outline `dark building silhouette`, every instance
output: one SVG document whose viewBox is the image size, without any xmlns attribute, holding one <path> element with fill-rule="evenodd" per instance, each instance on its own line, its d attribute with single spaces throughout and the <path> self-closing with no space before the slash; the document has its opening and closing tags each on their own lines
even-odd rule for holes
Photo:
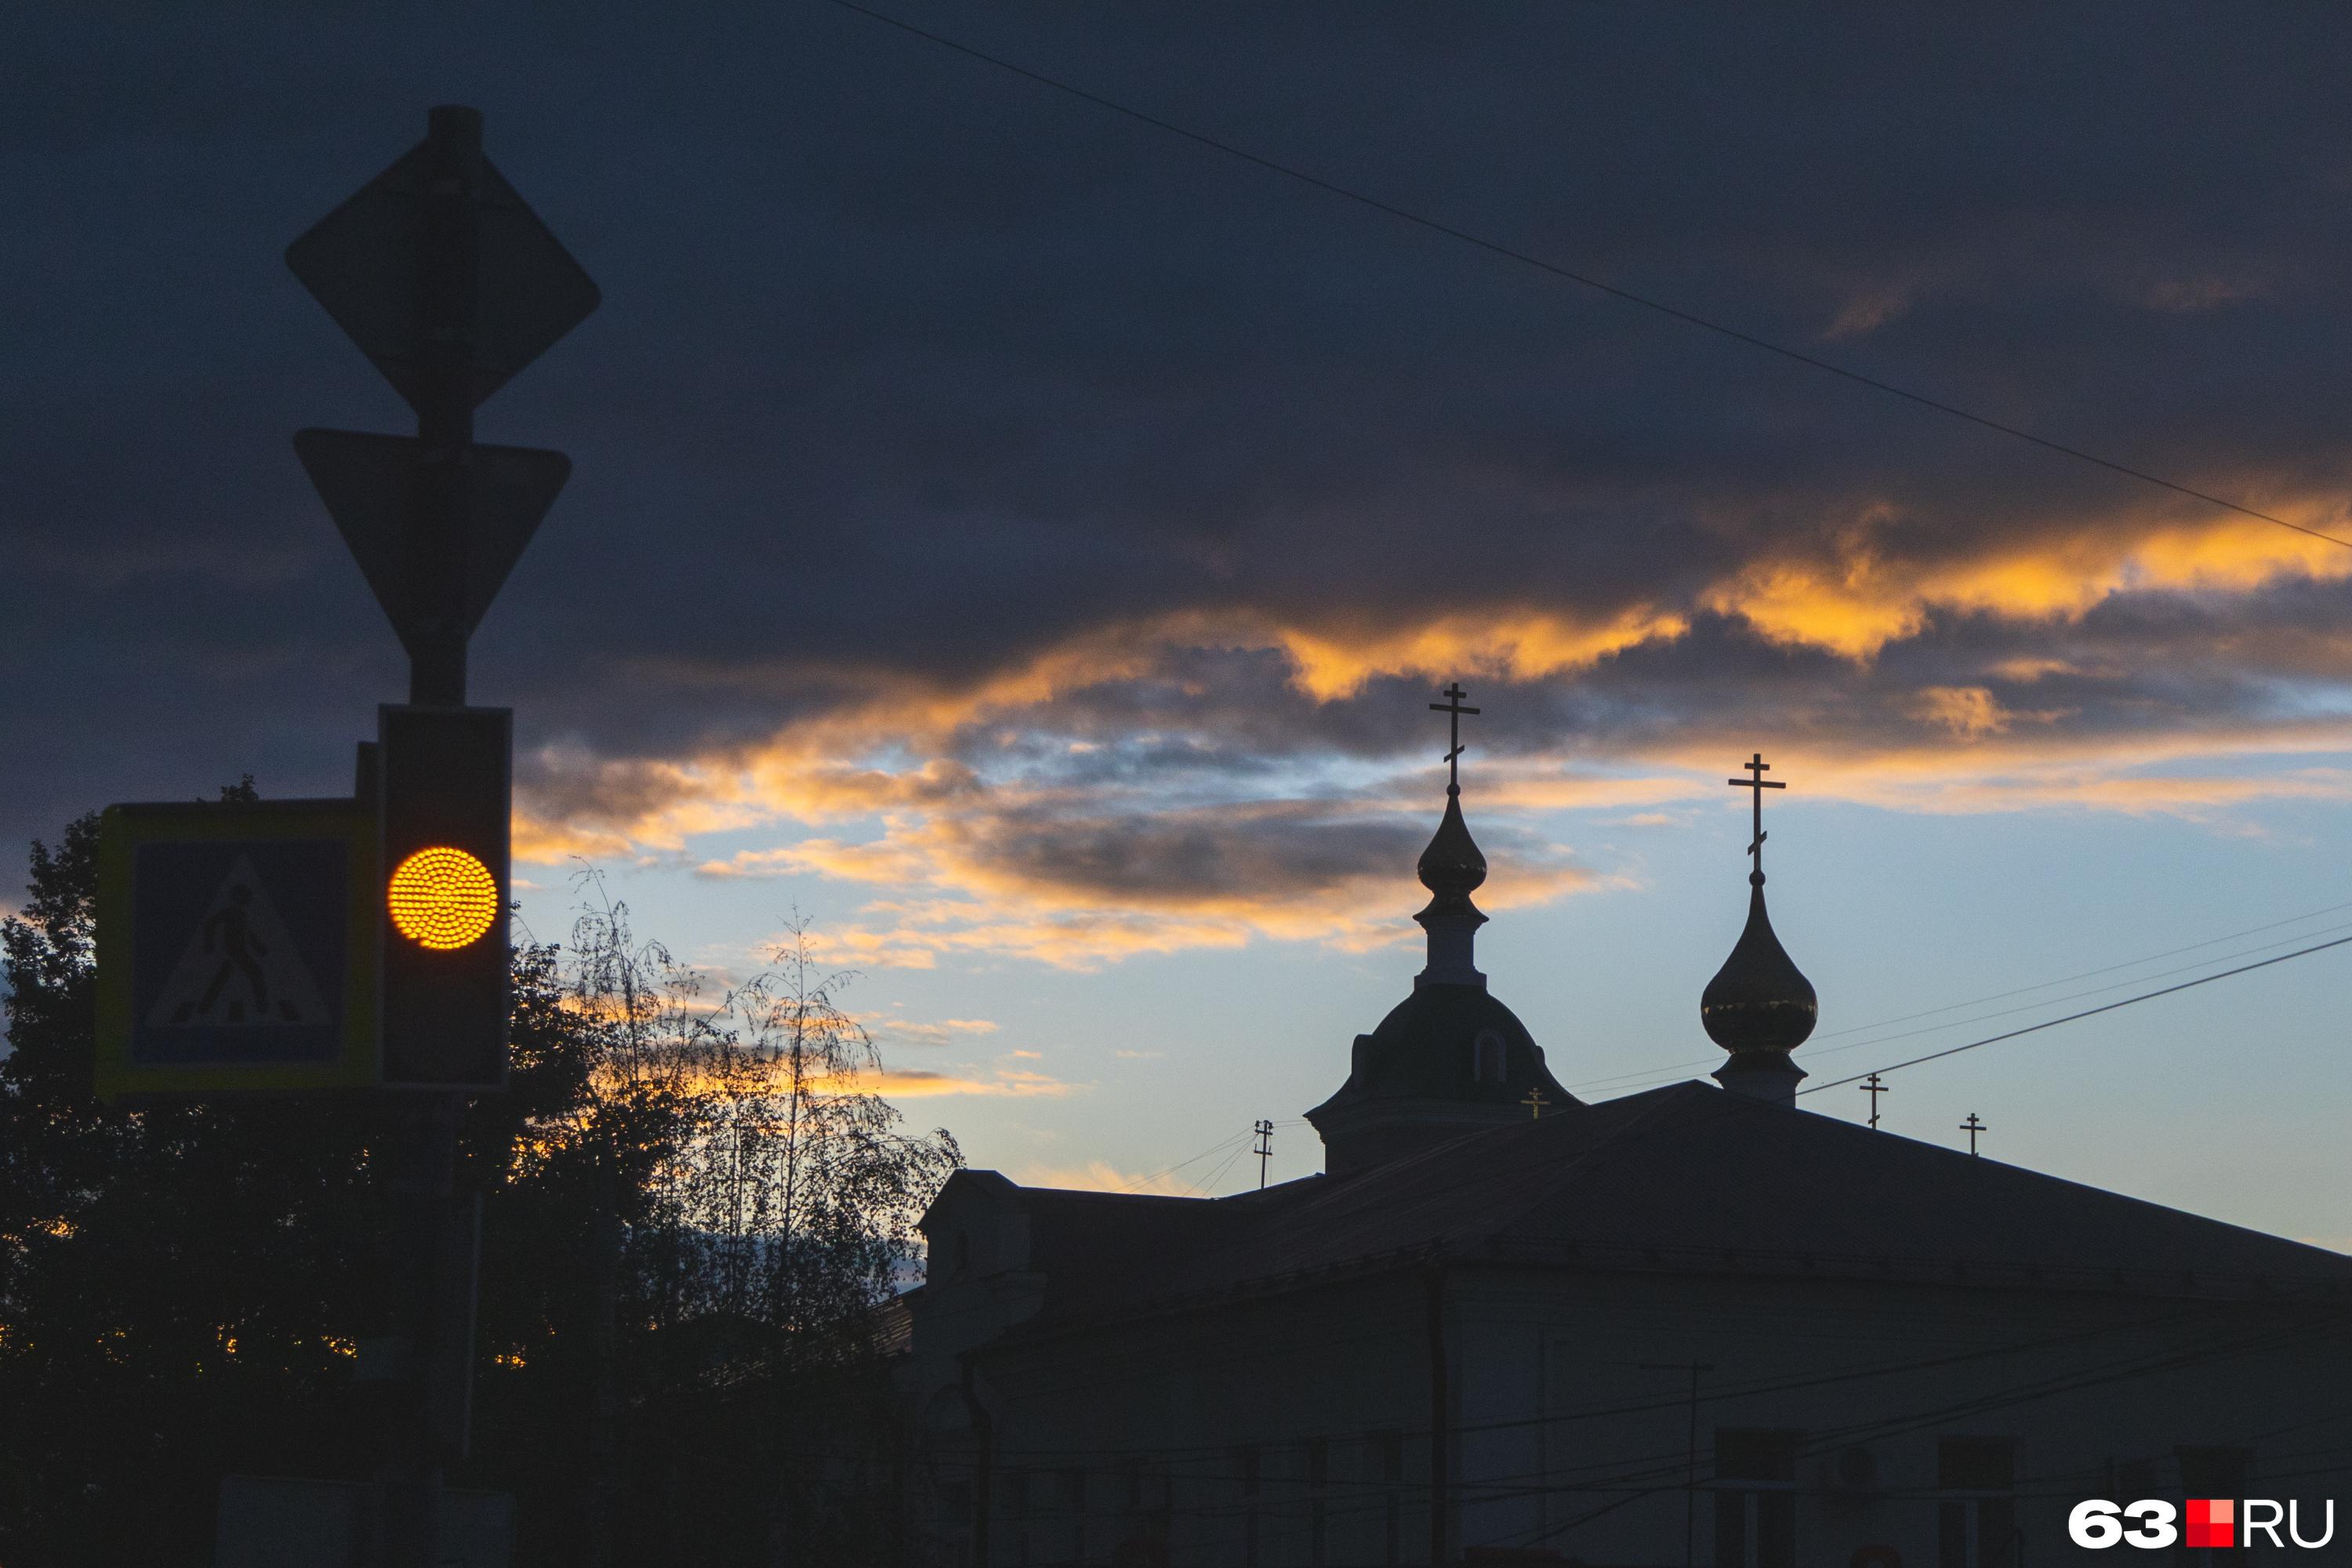
<svg viewBox="0 0 2352 1568">
<path fill-rule="evenodd" d="M 1815 994 L 1774 936 L 1764 907 L 1760 818 L 1746 929 L 1702 998 L 1703 1026 L 1728 1057 L 1715 1077 L 1586 1105 L 1569 1095 L 1472 960 L 1485 867 L 1454 790 L 1421 866 L 1429 957 L 1410 994 L 1353 1047 L 1340 1089 L 1307 1114 L 1326 1142 L 1326 1173 L 1220 1200 L 1025 1188 L 987 1170 L 956 1174 L 925 1217 L 932 1270 L 910 1297 L 907 1387 L 920 1415 L 916 1540 L 937 1563 L 1310 1565 L 1529 1562 L 1744 1567 L 2016 1568 L 2076 1560 L 2064 1519 L 2081 1499 L 2201 1495 L 2305 1499 L 2307 1537 L 2320 1500 L 2344 1492 L 2352 1439 L 2352 1258 L 1798 1109 L 1793 1051 L 1813 1026 Z"/>
</svg>

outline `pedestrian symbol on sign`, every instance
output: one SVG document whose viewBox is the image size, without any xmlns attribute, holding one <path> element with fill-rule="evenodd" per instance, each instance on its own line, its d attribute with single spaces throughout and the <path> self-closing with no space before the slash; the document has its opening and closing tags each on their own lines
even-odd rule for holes
<svg viewBox="0 0 2352 1568">
<path fill-rule="evenodd" d="M 326 1021 L 326 1009 L 297 947 L 257 874 L 249 856 L 239 855 L 210 903 L 146 1019 L 150 1027 L 317 1025 Z"/>
<path fill-rule="evenodd" d="M 102 1096 L 368 1086 L 380 1079 L 376 813 L 356 798 L 239 804 L 126 804 L 108 807 L 101 828 L 96 927 L 98 1008 L 95 1085 Z"/>
</svg>

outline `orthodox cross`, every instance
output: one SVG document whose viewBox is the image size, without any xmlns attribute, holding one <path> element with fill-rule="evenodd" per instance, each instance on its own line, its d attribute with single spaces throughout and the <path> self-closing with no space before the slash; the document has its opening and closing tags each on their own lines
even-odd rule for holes
<svg viewBox="0 0 2352 1568">
<path fill-rule="evenodd" d="M 1264 1189 L 1266 1184 L 1267 1163 L 1270 1157 L 1274 1126 L 1270 1120 L 1260 1119 L 1254 1123 L 1255 1141 L 1252 1151 L 1259 1157 L 1261 1164 L 1260 1188 Z"/>
<path fill-rule="evenodd" d="M 1750 763 L 1742 765 L 1752 774 L 1749 780 L 1727 780 L 1731 786 L 1750 789 L 1754 795 L 1754 837 L 1748 851 L 1755 859 L 1755 870 L 1760 876 L 1760 852 L 1766 835 L 1761 826 L 1761 807 L 1762 791 L 1769 789 L 1784 789 L 1788 786 L 1783 782 L 1767 782 L 1761 775 L 1770 768 L 1758 752 L 1753 754 Z"/>
<path fill-rule="evenodd" d="M 1445 758 L 1449 765 L 1449 794 L 1458 794 L 1458 759 L 1464 750 L 1459 739 L 1459 718 L 1465 714 L 1478 714 L 1479 709 L 1462 705 L 1461 699 L 1467 694 L 1459 685 L 1457 679 L 1440 692 L 1448 699 L 1448 702 L 1429 704 L 1432 710 L 1447 711 L 1450 715 L 1450 748 Z"/>
<path fill-rule="evenodd" d="M 1975 1112 L 1971 1111 L 1964 1123 L 1960 1124 L 1961 1129 L 1969 1133 L 1970 1144 L 1970 1152 L 1972 1156 L 1978 1154 L 1977 1142 L 1979 1134 L 1982 1131 L 1990 1130 L 1989 1125 L 1981 1122 Z"/>
<path fill-rule="evenodd" d="M 1538 1088 L 1531 1088 L 1527 1095 L 1520 1103 L 1528 1105 L 1531 1111 L 1531 1118 L 1539 1119 L 1543 1109 L 1550 1103 Z"/>
<path fill-rule="evenodd" d="M 1869 1126 L 1874 1130 L 1879 1125 L 1880 1114 L 1878 1101 L 1880 1096 L 1892 1090 L 1883 1084 L 1880 1073 L 1873 1071 L 1859 1089 L 1870 1097 Z"/>
</svg>

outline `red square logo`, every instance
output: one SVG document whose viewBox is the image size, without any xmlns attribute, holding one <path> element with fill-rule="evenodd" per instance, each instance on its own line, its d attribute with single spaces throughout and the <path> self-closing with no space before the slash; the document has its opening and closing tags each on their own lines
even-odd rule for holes
<svg viewBox="0 0 2352 1568">
<path fill-rule="evenodd" d="M 2186 1501 L 2184 1545 L 2189 1548 L 2234 1548 L 2234 1510 L 2232 1500 L 2192 1500 Z"/>
</svg>

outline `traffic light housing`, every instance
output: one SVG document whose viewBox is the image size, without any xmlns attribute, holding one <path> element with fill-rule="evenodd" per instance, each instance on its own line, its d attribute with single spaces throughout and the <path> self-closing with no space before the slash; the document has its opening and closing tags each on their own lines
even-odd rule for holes
<svg viewBox="0 0 2352 1568">
<path fill-rule="evenodd" d="M 510 994 L 509 938 L 511 714 L 502 708 L 382 706 L 376 757 L 380 842 L 383 1082 L 390 1087 L 487 1090 L 505 1087 Z"/>
</svg>

